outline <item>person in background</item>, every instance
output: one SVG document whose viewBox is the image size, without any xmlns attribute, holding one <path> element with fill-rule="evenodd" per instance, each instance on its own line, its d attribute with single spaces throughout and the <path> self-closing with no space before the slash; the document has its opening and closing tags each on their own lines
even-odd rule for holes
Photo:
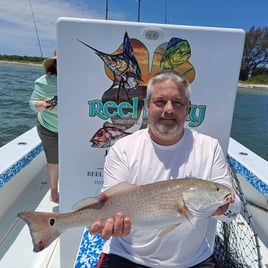
<svg viewBox="0 0 268 268">
<path fill-rule="evenodd" d="M 40 138 L 42 142 L 47 162 L 47 174 L 48 180 L 50 187 L 50 200 L 57 203 L 59 202 L 58 183 L 59 177 L 58 154 L 58 121 L 57 98 L 57 62 L 56 51 L 54 51 L 54 57 L 45 59 L 43 65 L 45 70 L 45 74 L 38 78 L 34 83 L 34 88 L 29 102 L 30 106 L 33 111 L 37 112 L 37 130 Z"/>
<path fill-rule="evenodd" d="M 164 70 L 149 80 L 147 88 L 147 111 L 149 123 L 148 128 L 140 130 L 117 141 L 110 149 L 105 162 L 103 191 L 118 183 L 125 181 L 133 184 L 142 185 L 159 181 L 180 178 L 199 178 L 224 184 L 232 188 L 232 182 L 223 152 L 218 140 L 188 128 L 184 127 L 185 120 L 189 112 L 190 106 L 190 87 L 185 77 L 173 70 Z M 158 235 L 159 230 L 131 230 L 131 219 L 121 210 L 112 218 L 108 218 L 105 222 L 97 221 L 89 227 L 92 235 L 100 233 L 103 239 L 108 240 L 105 244 L 99 262 L 95 267 L 118 267 L 122 268 L 131 267 L 139 268 L 152 267 L 186 268 L 191 267 L 217 267 L 217 262 L 213 255 L 213 250 L 206 239 L 216 232 L 216 224 L 211 226 L 208 219 L 195 218 L 191 223 L 187 222 L 183 223 L 168 233 L 162 236 Z M 225 221 L 230 221 L 240 212 L 241 204 L 238 196 L 234 192 L 230 203 L 218 208 L 212 216 Z"/>
</svg>

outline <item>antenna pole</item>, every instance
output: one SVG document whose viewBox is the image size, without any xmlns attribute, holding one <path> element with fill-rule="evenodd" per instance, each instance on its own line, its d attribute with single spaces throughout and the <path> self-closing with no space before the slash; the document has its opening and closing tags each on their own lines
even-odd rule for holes
<svg viewBox="0 0 268 268">
<path fill-rule="evenodd" d="M 107 21 L 108 19 L 108 0 L 106 0 L 106 17 L 105 17 Z"/>
<path fill-rule="evenodd" d="M 142 0 L 137 0 L 138 2 L 138 22 L 140 22 L 140 1 Z"/>
<path fill-rule="evenodd" d="M 165 24 L 167 24 L 167 0 L 165 0 Z"/>
</svg>

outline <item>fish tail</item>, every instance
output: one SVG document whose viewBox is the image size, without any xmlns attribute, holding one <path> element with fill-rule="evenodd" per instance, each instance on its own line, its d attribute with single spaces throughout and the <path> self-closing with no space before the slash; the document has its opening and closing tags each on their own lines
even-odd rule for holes
<svg viewBox="0 0 268 268">
<path fill-rule="evenodd" d="M 33 249 L 34 252 L 38 252 L 41 251 L 50 245 L 61 233 L 57 227 L 57 221 L 58 219 L 57 214 L 53 213 L 33 212 L 20 212 L 22 213 L 18 213 L 18 217 L 24 220 L 28 225 L 32 239 L 34 248 Z"/>
</svg>

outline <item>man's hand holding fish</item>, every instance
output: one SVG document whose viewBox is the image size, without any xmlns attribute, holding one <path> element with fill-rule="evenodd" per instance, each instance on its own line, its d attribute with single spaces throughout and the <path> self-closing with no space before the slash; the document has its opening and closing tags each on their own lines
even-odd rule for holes
<svg viewBox="0 0 268 268">
<path fill-rule="evenodd" d="M 117 212 L 114 219 L 113 217 L 107 219 L 104 223 L 100 221 L 95 222 L 90 228 L 90 231 L 91 235 L 95 235 L 99 233 L 100 233 L 103 239 L 107 240 L 111 237 L 120 237 L 127 236 L 131 231 L 131 221 L 129 217 L 125 216 L 122 212 Z"/>
</svg>

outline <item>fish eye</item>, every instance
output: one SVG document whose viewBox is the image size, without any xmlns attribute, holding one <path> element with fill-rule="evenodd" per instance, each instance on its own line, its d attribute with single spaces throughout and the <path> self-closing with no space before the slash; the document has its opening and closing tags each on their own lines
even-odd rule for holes
<svg viewBox="0 0 268 268">
<path fill-rule="evenodd" d="M 218 186 L 216 186 L 216 191 L 219 191 L 220 190 Z"/>
<path fill-rule="evenodd" d="M 106 131 L 100 131 L 96 133 L 97 138 L 98 137 L 102 137 L 105 132 Z"/>
</svg>

